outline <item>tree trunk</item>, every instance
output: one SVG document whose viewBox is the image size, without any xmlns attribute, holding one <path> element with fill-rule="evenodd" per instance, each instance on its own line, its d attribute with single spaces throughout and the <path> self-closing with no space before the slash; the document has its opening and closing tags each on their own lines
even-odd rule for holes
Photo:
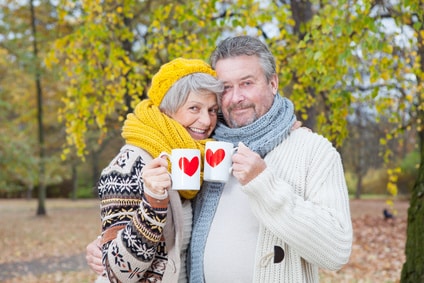
<svg viewBox="0 0 424 283">
<path fill-rule="evenodd" d="M 312 8 L 312 3 L 308 0 L 299 0 L 297 1 L 290 1 L 290 4 L 293 17 L 294 21 L 295 21 L 294 32 L 296 34 L 299 36 L 299 39 L 303 39 L 305 34 L 305 32 L 301 30 L 302 25 L 312 19 L 312 18 L 314 14 Z"/>
<path fill-rule="evenodd" d="M 412 191 L 410 201 L 410 206 L 408 210 L 407 239 L 405 249 L 406 260 L 403 266 L 401 276 L 401 283 L 407 283 L 424 282 L 424 129 L 418 129 L 418 138 L 420 153 L 420 165 L 418 171 L 418 176 Z M 421 71 L 424 71 L 424 51 L 423 36 L 422 36 L 424 29 L 421 29 L 418 33 L 418 49 L 420 57 L 420 61 Z M 424 120 L 424 110 L 420 109 L 418 112 L 418 120 Z M 417 105 L 424 105 L 424 101 L 422 95 L 418 95 Z"/>
<path fill-rule="evenodd" d="M 39 156 L 40 160 L 39 167 L 39 176 L 38 199 L 38 207 L 36 215 L 41 216 L 46 214 L 45 204 L 46 192 L 45 178 L 44 147 L 43 115 L 42 107 L 43 103 L 42 98 L 42 92 L 40 76 L 40 70 L 38 54 L 36 22 L 33 0 L 30 1 L 31 19 L 31 23 L 33 39 L 33 52 L 35 68 L 35 80 L 37 96 L 38 113 L 37 116 L 38 123 L 39 143 Z"/>
<path fill-rule="evenodd" d="M 420 137 L 421 153 L 421 159 L 418 176 L 411 195 L 410 204 L 408 211 L 408 215 L 407 238 L 405 250 L 406 257 L 406 261 L 403 266 L 401 276 L 401 283 L 409 283 L 424 282 L 424 154 L 423 143 L 424 133 L 421 133 Z"/>
<path fill-rule="evenodd" d="M 363 177 L 360 171 L 357 175 L 358 180 L 357 181 L 355 196 L 356 199 L 360 199 L 362 192 L 362 186 L 363 188 L 362 183 L 363 183 L 362 181 Z"/>
<path fill-rule="evenodd" d="M 32 194 L 34 186 L 32 183 L 29 185 L 28 185 L 26 197 L 27 200 L 30 200 L 32 198 Z"/>
<path fill-rule="evenodd" d="M 77 194 L 78 182 L 78 175 L 76 162 L 73 162 L 72 165 L 72 178 L 71 176 L 72 184 L 72 194 L 71 198 L 72 200 L 76 200 L 77 199 L 76 192 Z"/>
</svg>

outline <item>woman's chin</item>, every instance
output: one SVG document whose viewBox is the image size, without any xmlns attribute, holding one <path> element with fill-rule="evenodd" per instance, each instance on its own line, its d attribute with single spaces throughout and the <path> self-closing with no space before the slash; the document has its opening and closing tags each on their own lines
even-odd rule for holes
<svg viewBox="0 0 424 283">
<path fill-rule="evenodd" d="M 196 140 L 200 140 L 208 138 L 208 135 L 204 134 L 197 133 L 190 131 L 189 132 L 190 136 L 194 139 Z"/>
</svg>

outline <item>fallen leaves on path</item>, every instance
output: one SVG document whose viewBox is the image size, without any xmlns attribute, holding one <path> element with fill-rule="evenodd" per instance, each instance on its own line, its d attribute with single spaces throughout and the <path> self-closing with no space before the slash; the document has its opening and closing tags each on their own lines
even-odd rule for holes
<svg viewBox="0 0 424 283">
<path fill-rule="evenodd" d="M 0 254 L 0 264 L 14 262 L 25 261 L 56 256 L 68 256 L 85 252 L 85 246 L 96 237 L 100 229 L 99 208 L 97 200 L 72 201 L 66 200 L 47 200 L 47 217 L 35 217 L 36 201 L 14 200 L 0 200 L 0 246 L 5 247 Z M 320 271 L 321 283 L 351 283 L 398 282 L 403 263 L 405 259 L 404 252 L 406 237 L 407 210 L 408 202 L 404 201 L 396 203 L 398 214 L 394 220 L 384 221 L 382 211 L 385 206 L 385 200 L 351 200 L 351 208 L 354 236 L 351 256 L 348 264 L 338 272 Z M 4 283 L 59 283 L 76 282 L 80 283 L 93 282 L 95 277 L 94 273 L 88 269 L 76 272 L 65 272 L 61 271 L 39 275 L 24 274 L 20 277 L 5 280 Z"/>
<path fill-rule="evenodd" d="M 394 219 L 384 220 L 380 209 L 377 213 L 362 215 L 352 220 L 354 234 L 352 252 L 349 262 L 343 269 L 337 272 L 321 271 L 322 282 L 355 282 L 359 283 L 366 282 L 399 282 L 402 266 L 405 260 L 404 250 L 405 246 L 407 221 L 406 214 L 404 213 Z"/>
</svg>

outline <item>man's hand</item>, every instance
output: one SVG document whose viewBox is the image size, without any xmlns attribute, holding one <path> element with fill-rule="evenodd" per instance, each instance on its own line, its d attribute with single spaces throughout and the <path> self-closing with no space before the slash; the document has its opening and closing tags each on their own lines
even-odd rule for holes
<svg viewBox="0 0 424 283">
<path fill-rule="evenodd" d="M 247 147 L 241 142 L 239 142 L 237 152 L 233 155 L 232 159 L 233 163 L 233 175 L 243 186 L 252 180 L 265 170 L 267 166 L 264 160 L 255 152 L 251 150 Z"/>
<path fill-rule="evenodd" d="M 86 259 L 87 263 L 91 270 L 93 270 L 96 274 L 101 275 L 103 274 L 104 268 L 102 262 L 101 241 L 100 237 L 99 237 L 87 245 L 86 250 Z"/>
</svg>

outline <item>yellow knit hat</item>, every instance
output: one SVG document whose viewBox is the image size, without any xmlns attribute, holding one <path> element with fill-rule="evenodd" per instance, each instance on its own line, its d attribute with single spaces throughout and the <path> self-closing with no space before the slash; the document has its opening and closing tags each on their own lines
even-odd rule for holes
<svg viewBox="0 0 424 283">
<path fill-rule="evenodd" d="M 157 73 L 153 76 L 151 86 L 148 92 L 148 96 L 152 101 L 154 105 L 159 106 L 164 96 L 174 83 L 183 77 L 195 73 L 204 73 L 209 74 L 215 77 L 216 75 L 215 71 L 205 62 L 201 60 L 197 59 L 192 59 L 176 58 L 168 63 L 164 64 Z"/>
</svg>

